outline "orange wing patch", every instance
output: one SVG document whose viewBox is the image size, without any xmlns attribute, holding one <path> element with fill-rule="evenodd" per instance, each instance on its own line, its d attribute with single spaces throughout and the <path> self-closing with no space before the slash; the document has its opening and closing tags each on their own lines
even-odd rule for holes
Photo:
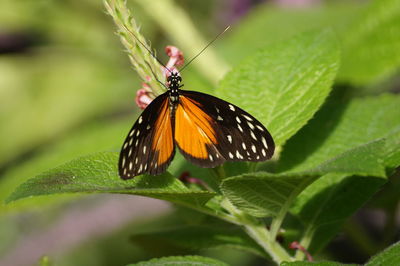
<svg viewBox="0 0 400 266">
<path fill-rule="evenodd" d="M 157 161 L 158 167 L 169 160 L 174 148 L 173 136 L 171 122 L 170 109 L 169 111 L 168 99 L 164 101 L 164 102 L 161 108 L 160 107 L 160 112 L 158 117 L 154 125 L 155 127 L 155 132 L 153 138 L 152 145 L 152 149 L 154 152 L 158 151 L 158 156 Z"/>
<path fill-rule="evenodd" d="M 181 150 L 193 157 L 200 159 L 208 159 L 208 154 L 206 144 L 217 144 L 216 134 L 215 131 L 211 125 L 212 118 L 201 109 L 198 105 L 198 103 L 191 99 L 184 96 L 180 96 L 180 103 L 177 108 L 175 116 L 175 139 Z"/>
</svg>

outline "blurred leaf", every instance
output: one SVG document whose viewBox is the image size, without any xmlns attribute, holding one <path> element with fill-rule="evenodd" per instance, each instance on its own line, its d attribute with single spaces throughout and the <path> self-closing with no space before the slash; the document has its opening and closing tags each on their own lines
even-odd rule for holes
<svg viewBox="0 0 400 266">
<path fill-rule="evenodd" d="M 49 266 L 53 265 L 53 264 L 48 256 L 44 255 L 46 256 L 42 256 L 39 260 L 39 266 Z"/>
<path fill-rule="evenodd" d="M 108 152 L 103 152 L 82 157 L 46 172 L 34 178 L 30 179 L 26 182 L 18 187 L 6 200 L 8 202 L 29 196 L 42 195 L 46 195 L 58 193 L 87 192 L 108 193 L 120 193 L 147 196 L 182 204 L 186 206 L 198 208 L 203 205 L 216 194 L 205 191 L 193 191 L 189 189 L 176 178 L 167 173 L 157 176 L 139 176 L 130 180 L 121 180 L 117 171 L 117 165 L 118 153 Z"/>
<path fill-rule="evenodd" d="M 321 30 L 331 28 L 340 33 L 356 17 L 360 10 L 360 2 L 355 3 L 352 1 L 342 1 L 341 3 L 333 2 L 326 2 L 322 5 L 307 5 L 300 8 L 297 7 L 273 5 L 271 2 L 257 5 L 245 16 L 241 17 L 240 23 L 235 24 L 225 36 L 215 44 L 221 54 L 225 57 L 227 61 L 236 64 L 246 56 L 251 54 L 268 44 L 280 42 L 300 33 L 315 30 Z"/>
<path fill-rule="evenodd" d="M 229 225 L 224 227 L 218 226 L 189 226 L 179 227 L 175 229 L 168 230 L 157 232 L 152 232 L 133 236 L 133 240 L 139 242 L 144 239 L 148 239 L 154 242 L 166 241 L 171 244 L 193 250 L 227 247 L 254 253 L 255 254 L 263 257 L 267 256 L 261 247 L 238 227 L 233 227 Z"/>
<path fill-rule="evenodd" d="M 356 264 L 345 264 L 337 262 L 331 261 L 315 261 L 311 262 L 305 261 L 296 261 L 292 262 L 284 262 L 279 265 L 282 266 L 359 266 Z"/>
<path fill-rule="evenodd" d="M 277 165 L 277 171 L 288 171 L 299 172 L 314 168 L 331 158 L 333 158 L 346 151 L 360 145 L 383 138 L 387 139 L 388 143 L 391 147 L 387 155 L 383 155 L 383 161 L 386 156 L 387 163 L 392 165 L 396 163 L 396 157 L 392 157 L 399 153 L 400 147 L 398 139 L 400 127 L 400 96 L 387 94 L 376 97 L 368 97 L 349 100 L 342 100 L 335 93 L 317 114 L 314 119 L 292 138 L 288 142 Z"/>
<path fill-rule="evenodd" d="M 243 62 L 231 72 L 226 75 L 216 93 L 222 98 L 238 105 L 257 117 L 270 131 L 277 145 L 281 145 L 301 128 L 313 115 L 319 108 L 331 90 L 331 86 L 337 70 L 339 61 L 337 41 L 330 31 L 316 33 L 310 33 L 299 35 L 287 41 L 268 46 Z"/>
<path fill-rule="evenodd" d="M 171 257 L 167 257 L 154 259 L 133 264 L 129 264 L 128 266 L 155 266 L 174 265 L 203 266 L 227 266 L 227 264 L 221 261 L 205 257 L 197 256 L 175 256 Z"/>
<path fill-rule="evenodd" d="M 272 174 L 265 172 L 252 173 L 228 178 L 223 181 L 221 187 L 222 191 L 234 205 L 254 216 L 260 217 L 277 215 L 280 210 L 285 206 L 290 206 L 291 202 L 299 193 L 320 176 L 332 173 L 344 173 L 346 176 L 355 174 L 367 176 L 372 176 L 385 177 L 385 172 L 382 163 L 382 157 L 384 144 L 384 140 L 378 140 L 355 148 L 345 152 L 334 158 L 329 160 L 314 168 L 301 172 L 294 172 L 278 174 Z"/>
<path fill-rule="evenodd" d="M 390 265 L 399 265 L 400 263 L 400 255 L 399 257 L 400 251 L 400 242 L 396 242 L 398 243 L 394 244 L 388 248 L 378 254 L 369 260 L 365 265 L 366 266 Z"/>
<path fill-rule="evenodd" d="M 340 228 L 343 222 L 358 209 L 386 182 L 384 178 L 362 177 L 356 176 L 350 177 L 344 174 L 327 174 L 317 180 L 309 186 L 297 197 L 294 205 L 291 210 L 293 214 L 298 216 L 303 223 L 304 227 L 301 231 L 305 233 L 307 239 L 311 239 L 311 246 L 307 249 L 311 252 L 315 252 L 323 248 L 326 243 L 335 235 Z"/>
<path fill-rule="evenodd" d="M 370 1 L 370 4 L 347 29 L 343 35 L 343 59 L 338 78 L 343 81 L 349 81 L 356 84 L 363 85 L 380 81 L 396 72 L 400 66 L 400 2 L 397 0 L 381 0 L 377 1 Z"/>
</svg>

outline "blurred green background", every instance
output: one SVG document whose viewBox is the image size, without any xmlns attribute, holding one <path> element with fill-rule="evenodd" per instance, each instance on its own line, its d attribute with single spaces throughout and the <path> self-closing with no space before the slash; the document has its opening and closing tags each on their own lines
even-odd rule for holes
<svg viewBox="0 0 400 266">
<path fill-rule="evenodd" d="M 106 13 L 101 0 L 66 0 L 62 1 L 38 0 L 2 0 L 0 6 L 0 201 L 4 200 L 19 184 L 41 172 L 82 155 L 98 151 L 118 151 L 126 135 L 140 111 L 135 104 L 136 91 L 141 85 L 115 32 L 113 21 Z M 130 241 L 131 235 L 191 220 L 196 216 L 187 210 L 173 208 L 164 202 L 132 196 L 104 195 L 89 196 L 61 195 L 22 200 L 8 205 L 0 204 L 0 265 L 31 265 L 47 254 L 56 265 L 121 265 L 162 255 L 199 253 L 160 243 L 156 246 Z M 352 87 L 351 93 L 356 95 L 375 94 L 386 91 L 399 92 L 398 67 L 400 63 L 399 56 L 386 55 L 380 48 L 389 38 L 399 45 L 400 29 L 387 27 L 378 37 L 370 29 L 371 25 L 359 25 L 356 21 L 368 16 L 370 1 L 332 1 L 302 0 L 262 1 L 258 0 L 182 1 L 169 2 L 171 10 L 182 10 L 204 41 L 211 39 L 229 24 L 232 28 L 209 49 L 217 54 L 215 60 L 225 67 L 215 74 L 221 78 L 225 71 L 266 44 L 284 39 L 301 32 L 315 29 L 334 28 L 343 46 L 342 67 L 336 83 Z M 156 18 L 143 0 L 129 0 L 129 5 L 144 34 L 158 53 L 161 60 L 165 61 L 164 47 L 170 44 L 180 47 L 187 47 L 189 42 L 185 38 L 186 25 L 171 28 L 165 27 L 174 17 L 168 16 Z M 218 78 L 208 76 L 197 62 L 185 71 L 185 88 L 211 92 Z M 220 258 L 233 265 L 258 265 L 261 259 L 240 251 L 225 248 L 202 251 L 200 253 Z M 333 244 L 321 257 L 349 259 L 345 252 Z M 375 13 L 378 23 L 380 16 L 398 21 L 398 5 Z M 360 34 L 371 44 L 365 48 L 351 38 L 349 32 Z M 355 262 L 364 260 L 370 254 L 362 249 L 355 252 Z M 183 50 L 187 58 L 199 51 L 196 47 L 189 51 Z M 200 57 L 207 58 L 207 52 Z M 396 1 L 385 1 L 390 4 Z"/>
</svg>

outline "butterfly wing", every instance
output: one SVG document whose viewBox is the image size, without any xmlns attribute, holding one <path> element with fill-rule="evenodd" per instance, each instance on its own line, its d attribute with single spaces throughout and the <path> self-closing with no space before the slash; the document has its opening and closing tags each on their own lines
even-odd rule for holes
<svg viewBox="0 0 400 266">
<path fill-rule="evenodd" d="M 124 179 L 128 179 L 141 174 L 148 173 L 146 174 L 156 175 L 164 172 L 170 163 L 174 156 L 175 150 L 175 145 L 173 137 L 174 133 L 174 124 L 171 117 L 168 98 L 168 94 L 164 93 L 152 101 L 141 114 L 133 126 L 125 140 L 119 158 L 119 175 Z"/>
<path fill-rule="evenodd" d="M 186 159 L 199 166 L 204 167 L 212 167 L 221 164 L 225 161 L 264 161 L 271 158 L 274 152 L 275 147 L 274 142 L 272 137 L 265 127 L 255 118 L 240 108 L 232 104 L 210 95 L 193 91 L 186 91 L 182 90 L 179 104 L 176 111 L 176 122 L 175 139 L 178 146 Z"/>
</svg>

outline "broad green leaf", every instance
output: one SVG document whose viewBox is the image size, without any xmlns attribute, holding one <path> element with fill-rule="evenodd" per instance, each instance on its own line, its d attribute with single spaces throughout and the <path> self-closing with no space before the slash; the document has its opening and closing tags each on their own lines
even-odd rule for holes
<svg viewBox="0 0 400 266">
<path fill-rule="evenodd" d="M 400 165 L 400 128 L 396 131 L 386 138 L 385 147 L 385 154 L 384 158 L 385 162 L 385 165 L 390 168 L 395 168 Z"/>
<path fill-rule="evenodd" d="M 227 247 L 247 251 L 264 257 L 267 256 L 265 252 L 259 245 L 239 228 L 230 226 L 226 227 L 217 226 L 190 226 L 178 227 L 174 229 L 157 232 L 154 232 L 133 236 L 133 240 L 139 242 L 147 239 L 158 242 L 165 241 L 170 244 L 194 250 Z"/>
<path fill-rule="evenodd" d="M 339 64 L 338 46 L 335 38 L 331 32 L 325 30 L 324 32 L 301 34 L 289 40 L 267 46 L 243 62 L 227 74 L 216 91 L 220 97 L 236 104 L 252 114 L 264 124 L 272 134 L 277 145 L 281 145 L 301 128 L 314 114 L 319 108 L 329 93 Z"/>
<path fill-rule="evenodd" d="M 331 261 L 315 261 L 311 262 L 303 261 L 297 261 L 293 262 L 284 262 L 279 265 L 282 266 L 359 266 L 356 264 L 345 264 L 337 262 Z"/>
<path fill-rule="evenodd" d="M 17 188 L 7 199 L 8 202 L 30 196 L 63 193 L 86 192 L 93 193 L 119 193 L 141 195 L 165 200 L 197 208 L 202 206 L 216 194 L 205 191 L 194 191 L 189 189 L 180 181 L 167 173 L 157 176 L 139 176 L 130 180 L 121 180 L 118 175 L 117 166 L 118 153 L 110 152 L 103 152 L 79 158 L 53 169 L 27 181 Z"/>
<path fill-rule="evenodd" d="M 298 196 L 294 205 L 290 211 L 300 219 L 305 227 L 301 229 L 306 239 L 312 239 L 309 247 L 307 247 L 310 252 L 315 252 L 322 248 L 337 232 L 340 228 L 343 222 L 358 209 L 385 183 L 385 179 L 381 178 L 365 177 L 356 176 L 350 177 L 345 174 L 327 174 L 317 180 L 309 186 Z"/>
<path fill-rule="evenodd" d="M 341 154 L 323 163 L 310 171 L 310 170 L 305 172 L 314 172 L 322 174 L 333 173 L 342 173 L 366 176 L 386 177 L 385 169 L 382 158 L 385 154 L 385 147 L 386 142 L 385 139 L 378 139 L 378 140 L 362 145 L 356 147 L 352 149 L 348 150 Z"/>
<path fill-rule="evenodd" d="M 339 80 L 348 81 L 357 84 L 363 85 L 379 81 L 395 73 L 400 67 L 400 2 L 397 0 L 381 0 L 377 1 L 370 1 L 370 5 L 357 18 L 348 28 L 344 33 L 342 42 L 343 46 L 343 51 L 342 64 L 338 76 Z"/>
<path fill-rule="evenodd" d="M 199 266 L 228 266 L 227 264 L 221 261 L 215 259 L 199 256 L 171 256 L 173 257 L 168 257 L 152 259 L 148 261 L 139 262 L 134 264 L 130 264 L 127 266 L 153 266 L 176 265 Z"/>
<path fill-rule="evenodd" d="M 400 251 L 400 242 L 397 242 L 397 243 L 391 246 L 378 254 L 369 260 L 365 265 L 366 266 L 371 266 L 390 265 L 400 265 L 400 255 L 399 257 Z"/>
<path fill-rule="evenodd" d="M 276 167 L 277 171 L 290 171 L 299 172 L 314 168 L 326 161 L 337 156 L 342 153 L 360 145 L 383 138 L 388 140 L 391 147 L 387 155 L 382 155 L 382 161 L 386 156 L 388 160 L 392 160 L 392 168 L 396 162 L 396 153 L 398 159 L 398 154 L 400 147 L 398 139 L 400 127 L 400 96 L 388 94 L 375 97 L 358 98 L 353 100 L 341 99 L 342 96 L 337 95 L 343 92 L 338 90 L 334 94 L 317 114 L 314 119 L 293 137 L 288 142 Z"/>
<path fill-rule="evenodd" d="M 292 175 L 276 175 L 265 172 L 257 172 L 259 173 L 246 174 L 239 176 L 227 178 L 222 182 L 221 187 L 222 192 L 229 200 L 233 204 L 239 209 L 257 217 L 276 216 L 278 213 L 289 200 L 289 199 L 297 194 L 317 177 L 307 177 Z"/>
<path fill-rule="evenodd" d="M 279 174 L 272 174 L 264 172 L 252 173 L 225 179 L 222 183 L 221 189 L 225 196 L 236 206 L 252 215 L 260 217 L 277 215 L 280 210 L 289 204 L 299 193 L 320 176 L 332 173 L 341 173 L 345 175 L 353 175 L 374 176 L 385 177 L 385 173 L 381 158 L 383 154 L 384 140 L 379 140 L 355 148 L 345 152 L 325 162 L 314 168 L 309 169 L 302 172 L 290 172 Z"/>
</svg>

